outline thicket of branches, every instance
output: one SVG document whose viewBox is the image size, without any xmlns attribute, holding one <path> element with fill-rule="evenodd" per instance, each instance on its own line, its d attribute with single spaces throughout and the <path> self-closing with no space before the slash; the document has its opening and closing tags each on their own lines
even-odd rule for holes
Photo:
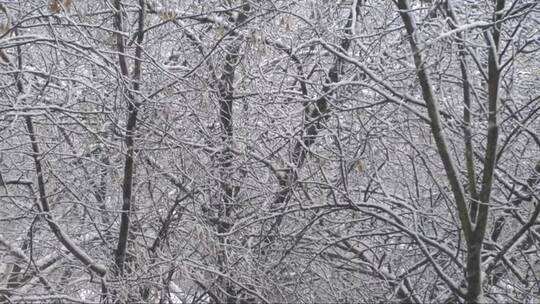
<svg viewBox="0 0 540 304">
<path fill-rule="evenodd" d="M 342 303 L 365 302 L 435 303 L 540 302 L 540 131 L 540 6 L 535 0 L 451 1 L 203 0 L 182 1 L 148 0 L 12 0 L 0 2 L 0 302 L 109 303 Z"/>
</svg>

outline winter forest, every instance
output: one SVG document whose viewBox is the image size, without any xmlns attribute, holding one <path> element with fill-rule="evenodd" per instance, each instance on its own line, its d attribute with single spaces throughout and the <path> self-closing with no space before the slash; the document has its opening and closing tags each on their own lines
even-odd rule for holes
<svg viewBox="0 0 540 304">
<path fill-rule="evenodd" d="M 184 304 L 270 303 L 540 303 L 540 3 L 535 0 L 11 0 L 1 0 L 0 9 L 0 303 L 159 303 Z"/>
</svg>

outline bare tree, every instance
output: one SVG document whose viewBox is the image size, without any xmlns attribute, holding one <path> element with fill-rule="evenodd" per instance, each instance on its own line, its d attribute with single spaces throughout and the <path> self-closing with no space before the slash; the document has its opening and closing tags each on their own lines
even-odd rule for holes
<svg viewBox="0 0 540 304">
<path fill-rule="evenodd" d="M 540 171 L 539 154 L 538 26 L 539 12 L 537 1 L 410 1 L 243 0 L 167 1 L 163 0 L 37 1 L 0 1 L 0 117 L 0 223 L 0 300 L 6 302 L 113 303 L 255 303 L 372 302 L 431 303 L 538 302 L 540 232 L 538 228 Z"/>
</svg>

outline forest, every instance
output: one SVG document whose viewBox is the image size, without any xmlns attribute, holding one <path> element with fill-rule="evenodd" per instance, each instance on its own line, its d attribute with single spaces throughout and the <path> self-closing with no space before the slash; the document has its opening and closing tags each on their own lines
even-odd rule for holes
<svg viewBox="0 0 540 304">
<path fill-rule="evenodd" d="M 368 303 L 540 303 L 540 1 L 529 0 L 0 0 L 0 303 L 148 303 L 175 304 Z"/>
</svg>

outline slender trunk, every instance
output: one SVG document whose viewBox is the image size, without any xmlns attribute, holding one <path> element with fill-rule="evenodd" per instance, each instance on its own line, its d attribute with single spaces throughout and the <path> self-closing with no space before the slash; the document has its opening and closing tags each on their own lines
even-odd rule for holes
<svg viewBox="0 0 540 304">
<path fill-rule="evenodd" d="M 227 236 L 220 236 L 230 231 L 232 224 L 237 194 L 240 188 L 233 183 L 233 177 L 234 153 L 227 148 L 234 146 L 234 93 L 235 91 L 234 84 L 236 68 L 241 59 L 240 50 L 240 44 L 236 40 L 231 47 L 226 48 L 227 53 L 225 59 L 222 76 L 218 81 L 218 91 L 219 111 L 218 115 L 222 132 L 221 140 L 224 147 L 223 151 L 218 160 L 220 198 L 217 203 L 218 205 L 213 208 L 216 213 L 214 218 L 215 228 L 218 233 L 218 250 L 216 258 L 216 263 L 222 274 L 231 275 L 229 268 L 230 263 L 229 259 L 229 241 Z M 239 292 L 232 282 L 225 276 L 219 275 L 217 279 L 217 284 L 220 288 L 222 292 L 217 293 L 220 301 L 227 303 L 237 303 Z M 250 4 L 245 3 L 238 16 L 233 22 L 236 24 L 243 24 L 247 19 L 247 14 L 250 9 Z"/>
<path fill-rule="evenodd" d="M 411 48 L 417 75 L 422 91 L 422 95 L 427 107 L 429 116 L 431 121 L 430 125 L 436 145 L 439 156 L 444 167 L 447 179 L 454 196 L 456 203 L 457 211 L 464 237 L 469 250 L 473 250 L 468 254 L 467 265 L 471 265 L 472 269 L 466 273 L 476 280 L 480 280 L 478 285 L 481 287 L 481 281 L 480 260 L 481 246 L 482 237 L 480 237 L 480 243 L 477 247 L 475 228 L 470 219 L 465 193 L 460 180 L 459 172 L 456 168 L 453 158 L 448 147 L 447 138 L 443 131 L 438 106 L 438 101 L 435 96 L 430 77 L 422 55 L 421 49 L 417 41 L 416 26 L 408 0 L 398 0 L 397 5 L 408 35 L 408 40 Z M 459 290 L 453 290 L 458 296 L 464 296 Z M 444 276 L 440 275 L 443 280 Z"/>
<path fill-rule="evenodd" d="M 472 224 L 476 221 L 478 209 L 478 198 L 476 175 L 474 161 L 474 153 L 472 141 L 471 118 L 471 110 L 472 105 L 471 100 L 471 89 L 470 78 L 467 70 L 466 49 L 464 44 L 465 38 L 465 34 L 461 32 L 456 32 L 456 41 L 458 45 L 460 70 L 462 76 L 463 92 L 463 101 L 464 105 L 463 110 L 463 131 L 465 147 L 465 160 L 467 172 L 467 188 L 470 194 L 470 207 L 469 214 Z M 450 2 L 446 2 L 446 11 L 449 18 L 448 23 L 452 29 L 456 29 L 458 22 Z"/>
<path fill-rule="evenodd" d="M 131 82 L 132 90 L 125 88 L 124 93 L 127 105 L 127 112 L 126 132 L 124 140 L 126 148 L 126 152 L 123 171 L 122 196 L 122 203 L 120 221 L 120 228 L 117 245 L 114 254 L 115 264 L 116 268 L 115 271 L 117 275 L 124 276 L 126 266 L 128 242 L 133 233 L 130 230 L 131 214 L 135 208 L 133 193 L 133 186 L 135 175 L 135 144 L 138 115 L 140 104 L 136 99 L 136 94 L 140 91 L 140 87 L 142 59 L 142 45 L 144 36 L 145 4 L 145 0 L 139 0 L 138 23 L 136 38 L 136 44 L 134 66 L 133 73 L 130 77 L 126 55 L 126 47 L 124 37 L 119 33 L 124 31 L 124 16 L 122 4 L 120 0 L 114 1 L 115 15 L 115 27 L 119 32 L 116 37 L 118 56 L 121 75 L 125 80 Z M 120 303 L 126 300 L 120 298 L 115 294 L 115 302 Z M 131 298 L 127 298 L 128 303 L 134 300 Z M 132 293 L 129 297 L 133 297 Z"/>
<path fill-rule="evenodd" d="M 302 138 L 297 142 L 293 148 L 291 159 L 291 163 L 294 164 L 294 168 L 281 169 L 283 174 L 277 176 L 279 185 L 281 189 L 274 198 L 271 205 L 273 211 L 280 210 L 277 208 L 284 208 L 293 194 L 294 186 L 298 179 L 297 173 L 303 165 L 310 147 L 315 143 L 317 138 L 321 131 L 325 128 L 324 123 L 329 117 L 330 110 L 329 99 L 332 92 L 332 85 L 338 82 L 342 72 L 343 60 L 341 57 L 337 57 L 333 65 L 329 70 L 322 88 L 323 95 L 316 100 L 315 103 L 308 103 L 304 104 L 304 122 L 303 129 L 301 134 Z M 354 0 L 345 27 L 345 34 L 340 43 L 341 48 L 347 53 L 352 43 L 352 38 L 354 35 L 354 29 L 363 1 Z M 270 244 L 273 240 L 273 235 L 280 227 L 283 217 L 278 215 L 268 231 L 266 240 Z M 307 98 L 308 93 L 305 84 L 302 82 L 302 94 Z"/>
<path fill-rule="evenodd" d="M 479 198 L 480 204 L 478 208 L 476 220 L 476 225 L 468 244 L 467 273 L 467 279 L 468 287 L 466 298 L 467 303 L 483 303 L 481 256 L 483 241 L 486 231 L 488 219 L 493 182 L 494 171 L 497 165 L 498 125 L 498 109 L 500 71 L 499 62 L 499 46 L 501 26 L 500 22 L 505 4 L 505 0 L 496 0 L 494 19 L 495 23 L 493 29 L 491 37 L 486 33 L 489 48 L 488 53 L 488 124 L 486 150 L 482 180 L 481 190 L 479 194 Z"/>
<path fill-rule="evenodd" d="M 126 127 L 125 143 L 127 151 L 124 166 L 123 187 L 123 200 L 120 227 L 119 237 L 115 254 L 115 263 L 119 274 L 123 275 L 128 240 L 129 236 L 130 218 L 130 214 L 134 207 L 132 194 L 133 182 L 135 172 L 134 163 L 135 135 L 139 105 L 136 101 L 134 95 L 128 90 L 124 90 L 127 97 L 127 101 L 128 115 Z M 144 34 L 144 28 L 145 6 L 144 1 L 140 0 L 139 5 L 137 43 L 135 58 L 135 67 L 133 73 L 133 91 L 138 92 L 140 89 L 142 45 Z M 126 51 L 124 39 L 121 34 L 117 34 L 117 45 L 121 75 L 128 80 L 129 74 L 125 53 Z M 115 26 L 119 31 L 123 31 L 123 18 L 122 5 L 120 0 L 116 0 L 114 4 L 116 9 L 115 20 Z"/>
<path fill-rule="evenodd" d="M 471 238 L 471 243 L 467 247 L 467 260 L 466 267 L 467 271 L 466 275 L 467 285 L 466 303 L 483 303 L 483 299 L 482 282 L 483 282 L 481 265 L 482 239 Z"/>
</svg>

